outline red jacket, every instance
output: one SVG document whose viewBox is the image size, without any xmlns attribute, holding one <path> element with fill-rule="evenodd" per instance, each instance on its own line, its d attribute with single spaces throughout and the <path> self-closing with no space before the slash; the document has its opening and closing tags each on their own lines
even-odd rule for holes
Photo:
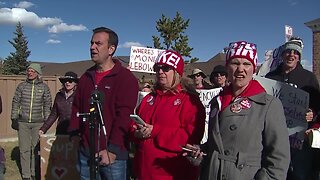
<svg viewBox="0 0 320 180">
<path fill-rule="evenodd" d="M 128 154 L 129 141 L 128 138 L 128 131 L 131 123 L 130 114 L 132 114 L 137 102 L 138 90 L 138 82 L 134 75 L 127 69 L 123 67 L 118 60 L 114 60 L 115 64 L 110 73 L 103 78 L 97 86 L 97 89 L 101 95 L 101 109 L 107 133 L 107 140 L 108 150 L 116 154 L 118 159 L 128 159 Z M 77 117 L 76 113 L 88 113 L 89 111 L 91 95 L 95 89 L 96 82 L 95 81 L 95 66 L 86 71 L 81 77 L 79 81 L 78 86 L 72 107 L 72 112 L 69 130 L 72 132 L 79 131 L 82 139 L 81 145 L 87 149 L 88 149 L 90 140 L 89 135 L 90 134 L 89 127 L 89 120 L 83 122 L 81 117 Z M 100 146 L 100 150 L 106 149 L 106 140 L 102 130 L 101 129 Z M 97 146 L 98 137 L 93 138 L 97 141 L 95 143 Z"/>
<path fill-rule="evenodd" d="M 147 123 L 153 125 L 153 129 L 150 138 L 143 140 L 135 139 L 136 147 L 136 152 L 134 162 L 134 170 L 138 179 L 141 180 L 170 180 L 175 179 L 192 180 L 197 179 L 199 171 L 198 167 L 193 166 L 186 158 L 182 156 L 182 150 L 180 145 L 191 144 L 200 144 L 203 135 L 205 122 L 205 110 L 200 100 L 198 95 L 191 95 L 180 89 L 180 92 L 175 95 L 169 92 L 163 93 L 160 91 L 148 94 L 142 101 L 137 110 L 137 114 Z M 131 136 L 133 137 L 134 131 L 132 127 L 131 132 Z"/>
</svg>

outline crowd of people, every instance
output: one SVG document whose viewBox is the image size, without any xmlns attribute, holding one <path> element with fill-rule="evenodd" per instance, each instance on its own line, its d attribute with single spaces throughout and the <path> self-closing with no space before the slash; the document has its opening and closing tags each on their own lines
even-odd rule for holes
<svg viewBox="0 0 320 180">
<path fill-rule="evenodd" d="M 114 57 L 118 44 L 118 34 L 107 27 L 98 27 L 93 30 L 90 47 L 91 60 L 95 63 L 80 76 L 70 70 L 59 78 L 62 86 L 56 95 L 53 104 L 50 90 L 41 77 L 42 71 L 39 64 L 33 62 L 27 67 L 26 80 L 17 86 L 12 102 L 11 118 L 13 127 L 18 133 L 22 180 L 38 179 L 39 162 L 39 137 L 47 132 L 57 120 L 56 135 L 69 135 L 72 142 L 79 143 L 77 168 L 81 179 L 101 179 L 124 180 L 130 176 L 142 180 L 186 180 L 262 179 L 315 180 L 319 179 L 319 166 L 320 150 L 311 148 L 307 137 L 313 129 L 320 128 L 320 93 L 318 81 L 313 73 L 304 69 L 300 63 L 302 55 L 303 43 L 301 39 L 295 37 L 283 45 L 282 62 L 277 69 L 267 74 L 266 78 L 283 82 L 307 92 L 310 97 L 309 109 L 306 110 L 305 119 L 309 126 L 305 133 L 305 139 L 302 150 L 290 148 L 289 137 L 283 105 L 279 99 L 267 93 L 260 83 L 252 78 L 257 70 L 257 48 L 255 44 L 245 41 L 230 42 L 226 52 L 225 64 L 215 66 L 210 74 L 206 74 L 200 69 L 193 69 L 190 75 L 184 75 L 184 60 L 178 51 L 166 50 L 158 56 L 153 67 L 156 82 L 139 84 L 134 75 Z M 206 111 L 200 99 L 198 90 L 221 88 L 221 92 L 210 101 L 207 141 L 200 144 L 205 128 Z M 129 152 L 134 152 L 133 175 L 128 171 Z M 143 120 L 138 123 L 129 118 L 131 114 L 137 115 Z M 138 91 L 147 93 L 138 105 Z M 82 116 L 89 115 L 90 121 L 84 121 Z M 3 159 L 0 161 L 0 172 L 4 166 Z"/>
</svg>

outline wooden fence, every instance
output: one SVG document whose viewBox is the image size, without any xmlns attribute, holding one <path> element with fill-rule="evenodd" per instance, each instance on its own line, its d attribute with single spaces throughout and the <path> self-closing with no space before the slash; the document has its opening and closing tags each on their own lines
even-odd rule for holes
<svg viewBox="0 0 320 180">
<path fill-rule="evenodd" d="M 2 112 L 0 115 L 0 141 L 14 140 L 17 139 L 17 132 L 11 128 L 11 113 L 12 101 L 16 88 L 18 84 L 26 79 L 26 76 L 6 76 L 2 75 L 1 77 L 0 75 L 0 93 L 2 100 Z M 61 84 L 58 78 L 60 77 L 56 76 L 43 76 L 43 81 L 48 84 L 49 87 L 51 92 L 52 98 L 52 102 L 53 102 L 56 94 L 61 87 Z M 49 132 L 53 132 L 55 129 L 55 125 L 50 128 Z"/>
</svg>

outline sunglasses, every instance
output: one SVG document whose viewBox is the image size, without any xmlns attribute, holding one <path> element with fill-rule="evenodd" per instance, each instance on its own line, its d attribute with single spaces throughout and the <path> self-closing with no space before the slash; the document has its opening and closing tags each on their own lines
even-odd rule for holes
<svg viewBox="0 0 320 180">
<path fill-rule="evenodd" d="M 288 49 L 284 51 L 285 54 L 289 54 L 293 53 L 295 55 L 300 55 L 300 53 L 296 50 L 290 49 Z"/>
<path fill-rule="evenodd" d="M 198 73 L 193 76 L 195 77 L 200 77 L 201 75 L 202 74 Z"/>
<path fill-rule="evenodd" d="M 159 72 L 160 70 L 160 69 L 164 72 L 168 72 L 173 69 L 169 66 L 165 65 L 155 65 L 153 68 L 154 72 Z"/>
<path fill-rule="evenodd" d="M 71 79 L 67 79 L 62 81 L 64 82 L 62 83 L 71 83 L 75 82 L 75 81 Z"/>
<path fill-rule="evenodd" d="M 247 50 L 252 50 L 257 49 L 257 45 L 253 43 L 245 42 L 231 42 L 230 44 L 229 42 L 229 47 L 227 48 L 232 49 L 237 49 L 241 47 Z"/>
<path fill-rule="evenodd" d="M 224 73 L 215 73 L 214 72 L 213 77 L 226 76 L 226 74 Z"/>
</svg>

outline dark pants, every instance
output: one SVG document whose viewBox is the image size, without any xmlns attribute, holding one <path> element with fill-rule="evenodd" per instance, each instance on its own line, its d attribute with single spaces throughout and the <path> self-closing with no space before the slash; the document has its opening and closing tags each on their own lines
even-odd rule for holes
<svg viewBox="0 0 320 180">
<path fill-rule="evenodd" d="M 319 164 L 320 166 L 319 160 L 320 156 L 319 155 L 319 149 L 311 148 L 307 140 L 305 140 L 303 146 L 301 150 L 293 149 L 291 149 L 291 163 L 289 168 L 287 180 L 319 180 Z"/>
<path fill-rule="evenodd" d="M 1 163 L 0 164 L 0 180 L 4 180 L 5 168 L 5 164 Z"/>
</svg>

